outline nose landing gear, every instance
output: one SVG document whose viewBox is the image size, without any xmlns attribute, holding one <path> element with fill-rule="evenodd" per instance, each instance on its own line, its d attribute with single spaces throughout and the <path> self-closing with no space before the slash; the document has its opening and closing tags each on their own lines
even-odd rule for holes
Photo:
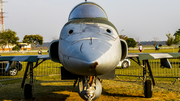
<svg viewBox="0 0 180 101">
<path fill-rule="evenodd" d="M 84 77 L 79 80 L 78 87 L 78 92 L 81 98 L 88 101 L 91 101 L 96 99 L 100 97 L 98 96 L 100 96 L 102 91 L 102 87 L 100 82 L 98 78 L 94 76 L 86 76 Z"/>
</svg>

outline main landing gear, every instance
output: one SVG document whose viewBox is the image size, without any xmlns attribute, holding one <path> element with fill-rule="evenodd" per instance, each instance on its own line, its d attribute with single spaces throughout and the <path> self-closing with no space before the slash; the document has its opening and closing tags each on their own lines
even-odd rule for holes
<svg viewBox="0 0 180 101">
<path fill-rule="evenodd" d="M 32 84 L 33 86 L 33 62 L 28 62 L 28 64 L 27 64 L 23 79 L 21 86 L 21 88 L 24 88 L 24 95 L 25 99 L 32 99 L 32 94 L 33 88 Z M 30 83 L 29 84 L 25 84 L 25 85 L 24 87 L 25 79 L 26 79 L 28 75 L 27 74 L 29 68 L 30 66 Z"/>
<path fill-rule="evenodd" d="M 152 96 L 152 89 L 153 89 L 152 85 L 151 80 L 146 80 L 144 83 L 144 94 L 146 98 L 151 98 Z"/>
<path fill-rule="evenodd" d="M 38 63 L 38 61 L 37 61 L 35 66 L 33 68 L 33 62 L 28 62 L 26 68 L 23 78 L 22 85 L 21 83 L 21 88 L 24 88 L 24 98 L 27 99 L 33 99 L 33 69 L 35 68 L 40 64 L 46 60 L 47 59 L 43 59 L 42 61 Z M 27 84 L 25 84 L 25 81 L 28 76 L 28 70 L 31 70 L 29 72 L 30 78 L 30 82 Z"/>
<path fill-rule="evenodd" d="M 131 59 L 138 64 L 143 67 L 143 80 L 144 94 L 145 98 L 151 98 L 152 96 L 153 90 L 154 85 L 155 87 L 155 82 L 154 77 L 152 73 L 151 66 L 150 68 L 149 61 L 147 60 L 141 60 L 143 61 L 143 65 L 142 66 L 139 59 L 137 56 L 137 62 L 135 59 L 131 58 L 129 59 Z M 147 80 L 147 72 L 149 74 L 149 78 L 151 79 Z"/>
<path fill-rule="evenodd" d="M 143 60 L 143 80 L 144 90 L 144 94 L 146 98 L 151 98 L 152 96 L 153 87 L 155 84 L 154 78 L 152 72 L 152 71 L 149 64 L 148 60 Z M 149 76 L 151 80 L 147 80 L 147 71 L 146 67 L 148 67 L 148 72 L 149 70 L 148 74 L 149 72 Z"/>
<path fill-rule="evenodd" d="M 24 87 L 24 95 L 25 99 L 31 99 L 32 97 L 32 89 L 33 91 L 32 86 L 31 84 L 26 84 Z"/>
</svg>

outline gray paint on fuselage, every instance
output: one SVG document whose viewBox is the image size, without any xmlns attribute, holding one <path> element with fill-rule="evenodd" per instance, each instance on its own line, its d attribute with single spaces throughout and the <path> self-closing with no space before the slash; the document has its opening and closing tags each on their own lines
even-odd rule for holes
<svg viewBox="0 0 180 101">
<path fill-rule="evenodd" d="M 82 20 L 77 20 L 69 22 L 64 26 L 61 32 L 59 46 L 59 52 L 60 60 L 62 60 L 62 63 L 67 70 L 73 73 L 80 75 L 101 75 L 107 73 L 111 71 L 115 68 L 119 61 L 121 56 L 120 43 L 118 35 L 116 29 L 114 29 L 114 26 L 110 26 L 111 22 L 109 25 L 102 23 L 96 23 L 99 21 L 94 19 L 90 19 L 86 20 L 88 22 L 81 22 L 84 20 L 80 19 Z M 91 66 L 93 62 L 98 62 L 99 64 L 96 69 L 92 69 Z M 73 33 L 69 34 L 68 32 L 73 29 Z M 107 31 L 108 28 L 111 32 L 109 34 Z"/>
</svg>

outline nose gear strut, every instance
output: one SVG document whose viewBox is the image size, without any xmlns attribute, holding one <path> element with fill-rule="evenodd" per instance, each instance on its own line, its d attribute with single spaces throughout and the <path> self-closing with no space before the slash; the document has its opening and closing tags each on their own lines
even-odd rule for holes
<svg viewBox="0 0 180 101">
<path fill-rule="evenodd" d="M 86 76 L 84 77 L 79 80 L 78 87 L 78 92 L 82 99 L 83 98 L 85 100 L 90 101 L 94 100 L 98 98 L 99 98 L 99 95 L 100 97 L 102 91 L 102 87 L 99 80 L 96 76 Z"/>
</svg>

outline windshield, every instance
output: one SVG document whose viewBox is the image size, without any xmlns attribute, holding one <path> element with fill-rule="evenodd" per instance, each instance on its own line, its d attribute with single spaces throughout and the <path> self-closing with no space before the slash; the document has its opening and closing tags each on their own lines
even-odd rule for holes
<svg viewBox="0 0 180 101">
<path fill-rule="evenodd" d="M 107 16 L 104 10 L 102 9 L 104 8 L 102 8 L 96 4 L 91 2 L 85 2 L 87 3 L 82 3 L 76 6 L 71 12 L 69 16 L 69 20 L 83 18 L 99 18 L 99 17 L 103 18 L 107 18 Z"/>
</svg>

